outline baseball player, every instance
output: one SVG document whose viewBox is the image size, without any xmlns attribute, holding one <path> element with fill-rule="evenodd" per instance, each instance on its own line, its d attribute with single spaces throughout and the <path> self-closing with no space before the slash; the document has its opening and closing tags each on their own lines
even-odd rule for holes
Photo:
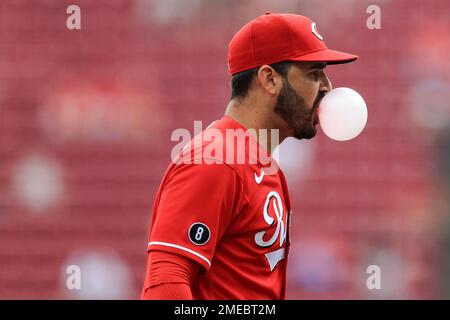
<svg viewBox="0 0 450 320">
<path fill-rule="evenodd" d="M 273 138 L 269 147 L 264 147 L 259 135 L 249 134 L 243 144 L 228 144 L 222 149 L 210 152 L 211 142 L 231 132 L 266 129 L 267 135 L 276 130 L 280 143 L 286 138 L 309 139 L 315 136 L 318 122 L 317 107 L 322 97 L 331 90 L 331 84 L 324 72 L 326 65 L 353 62 L 358 56 L 328 49 L 315 23 L 304 15 L 267 13 L 251 21 L 236 33 L 229 44 L 228 53 L 229 71 L 232 77 L 232 93 L 224 117 L 216 121 L 191 141 L 184 153 L 191 162 L 181 155 L 169 165 L 157 193 L 153 208 L 148 247 L 147 269 L 141 299 L 284 299 L 286 290 L 286 271 L 290 244 L 289 229 L 291 209 L 285 177 L 280 169 L 267 173 L 267 162 L 276 143 Z M 256 142 L 256 157 L 251 161 L 237 162 L 234 156 L 224 156 L 232 152 L 254 153 L 249 149 Z M 214 135 L 215 139 L 200 139 Z"/>
</svg>

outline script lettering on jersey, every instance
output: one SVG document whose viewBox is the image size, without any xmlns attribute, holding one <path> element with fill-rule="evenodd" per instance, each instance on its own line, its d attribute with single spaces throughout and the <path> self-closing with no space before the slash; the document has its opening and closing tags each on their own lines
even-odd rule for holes
<svg viewBox="0 0 450 320">
<path fill-rule="evenodd" d="M 265 254 L 272 272 L 278 262 L 285 258 L 285 248 L 282 247 L 286 239 L 288 221 L 286 216 L 286 225 L 283 220 L 284 214 L 283 204 L 279 193 L 272 191 L 268 193 L 264 206 L 263 213 L 264 221 L 270 226 L 276 223 L 276 228 L 274 233 L 269 240 L 265 241 L 264 238 L 266 231 L 261 231 L 255 234 L 255 241 L 258 246 L 263 247 L 269 247 L 275 244 L 279 238 L 279 249 Z M 269 210 L 272 207 L 275 214 L 275 218 L 270 216 Z"/>
</svg>

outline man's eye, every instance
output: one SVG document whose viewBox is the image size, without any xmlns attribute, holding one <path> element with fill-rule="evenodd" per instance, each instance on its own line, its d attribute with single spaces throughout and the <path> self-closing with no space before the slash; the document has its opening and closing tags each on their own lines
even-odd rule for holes
<svg viewBox="0 0 450 320">
<path fill-rule="evenodd" d="M 316 70 L 318 71 L 315 71 L 311 73 L 312 77 L 316 80 L 318 80 L 320 76 L 320 70 Z"/>
</svg>

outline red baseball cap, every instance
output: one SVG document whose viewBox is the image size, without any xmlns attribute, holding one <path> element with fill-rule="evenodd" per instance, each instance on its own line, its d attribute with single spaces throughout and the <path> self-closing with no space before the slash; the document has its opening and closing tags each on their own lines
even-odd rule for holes
<svg viewBox="0 0 450 320">
<path fill-rule="evenodd" d="M 228 59 L 229 73 L 232 75 L 266 64 L 271 64 L 283 61 L 312 61 L 327 62 L 327 64 L 338 64 L 351 62 L 357 59 L 358 56 L 329 49 L 327 47 L 318 31 L 316 24 L 309 18 L 301 15 L 289 14 L 280 14 L 268 12 L 251 21 L 242 28 L 234 35 L 229 44 L 228 51 Z"/>
</svg>

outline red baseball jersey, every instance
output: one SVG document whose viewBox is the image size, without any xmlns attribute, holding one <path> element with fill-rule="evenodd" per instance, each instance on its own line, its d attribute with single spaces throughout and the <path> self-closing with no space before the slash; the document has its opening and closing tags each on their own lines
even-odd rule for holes
<svg viewBox="0 0 450 320">
<path fill-rule="evenodd" d="M 226 153 L 233 149 L 235 156 L 228 158 L 218 149 L 211 151 L 211 143 L 220 139 L 217 135 L 225 136 L 231 131 L 245 131 L 244 127 L 229 117 L 226 116 L 212 124 L 188 144 L 184 151 L 188 150 L 191 163 L 181 156 L 170 164 L 158 190 L 153 209 L 148 249 L 169 252 L 194 260 L 202 266 L 202 271 L 191 287 L 193 299 L 285 299 L 287 259 L 290 243 L 289 237 L 290 207 L 287 185 L 281 169 L 277 168 L 271 175 L 267 173 L 267 161 L 263 165 L 262 157 L 269 157 L 257 143 L 257 161 L 252 161 L 248 158 L 242 163 L 236 160 L 236 155 L 245 148 L 246 153 L 251 151 L 252 136 L 248 137 L 245 144 L 234 143 L 232 147 L 228 144 L 222 150 Z"/>
</svg>

